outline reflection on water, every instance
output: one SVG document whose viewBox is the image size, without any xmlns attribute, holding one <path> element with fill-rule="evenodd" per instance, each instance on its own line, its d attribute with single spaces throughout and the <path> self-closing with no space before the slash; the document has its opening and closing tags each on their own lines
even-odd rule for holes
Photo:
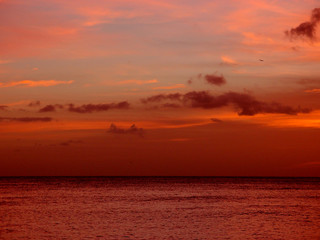
<svg viewBox="0 0 320 240">
<path fill-rule="evenodd" d="M 0 239 L 291 239 L 320 239 L 320 178 L 153 178 L 0 178 Z"/>
</svg>

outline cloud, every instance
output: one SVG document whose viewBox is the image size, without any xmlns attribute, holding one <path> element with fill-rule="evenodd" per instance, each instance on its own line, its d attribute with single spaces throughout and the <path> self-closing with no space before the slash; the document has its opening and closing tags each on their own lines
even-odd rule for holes
<svg viewBox="0 0 320 240">
<path fill-rule="evenodd" d="M 28 104 L 29 107 L 36 107 L 41 105 L 41 102 L 38 100 L 34 101 L 33 101 Z"/>
<path fill-rule="evenodd" d="M 316 28 L 320 20 L 320 8 L 316 8 L 312 10 L 312 13 L 309 21 L 302 23 L 298 26 L 289 30 L 285 31 L 285 33 L 288 37 L 293 38 L 301 37 L 305 37 L 311 40 L 315 40 L 316 38 Z"/>
<path fill-rule="evenodd" d="M 259 101 L 250 95 L 244 93 L 230 92 L 222 94 L 223 95 L 214 96 L 207 92 L 202 91 L 200 92 L 193 91 L 185 94 L 183 100 L 184 102 L 188 104 L 192 107 L 209 109 L 212 108 L 217 108 L 226 106 L 229 104 L 233 104 L 238 111 L 238 115 L 247 115 L 252 116 L 261 113 L 280 113 L 294 115 L 298 113 L 307 113 L 311 111 L 309 109 L 293 108 L 289 106 L 285 106 L 278 103 L 268 103 Z"/>
<path fill-rule="evenodd" d="M 136 134 L 142 137 L 144 135 L 144 131 L 143 128 L 137 128 L 135 124 L 132 125 L 127 129 L 118 128 L 115 124 L 112 123 L 109 128 L 108 131 L 109 133 L 118 134 Z"/>
<path fill-rule="evenodd" d="M 71 84 L 75 81 L 71 80 L 67 81 L 49 80 L 41 80 L 37 81 L 29 80 L 22 80 L 20 81 L 4 83 L 0 83 L 0 88 L 11 87 L 17 86 L 34 87 L 41 87 L 39 86 L 46 87 L 58 85 L 65 84 Z"/>
<path fill-rule="evenodd" d="M 105 104 L 87 104 L 79 106 L 75 106 L 74 104 L 68 104 L 68 111 L 72 112 L 81 113 L 89 113 L 96 112 L 107 111 L 111 109 L 127 109 L 131 106 L 130 105 L 127 101 L 122 101 L 124 102 Z"/>
<path fill-rule="evenodd" d="M 320 94 L 320 89 L 316 88 L 318 89 L 314 89 L 306 90 L 303 92 L 310 93 L 316 93 Z"/>
<path fill-rule="evenodd" d="M 311 110 L 307 108 L 300 108 L 302 107 L 295 108 L 288 106 L 283 105 L 279 103 L 273 102 L 269 103 L 261 101 L 256 100 L 253 96 L 245 93 L 229 92 L 219 95 L 215 96 L 205 91 L 194 91 L 184 94 L 177 93 L 173 94 L 161 94 L 149 97 L 141 100 L 143 104 L 151 103 L 155 103 L 163 101 L 177 101 L 182 103 L 185 107 L 196 108 L 211 109 L 224 107 L 229 105 L 233 105 L 238 112 L 239 115 L 243 115 L 252 116 L 261 113 L 275 113 L 284 114 L 295 115 L 299 113 L 309 113 Z"/>
<path fill-rule="evenodd" d="M 60 109 L 64 108 L 63 105 L 55 104 L 57 105 L 47 105 L 39 110 L 39 112 L 43 113 L 44 112 L 52 112 L 56 111 L 56 108 L 60 108 Z"/>
<path fill-rule="evenodd" d="M 222 74 L 220 76 L 215 74 L 208 74 L 204 75 L 202 74 L 198 74 L 195 78 L 200 80 L 203 79 L 208 83 L 213 85 L 220 86 L 226 84 L 226 80 Z M 192 78 L 187 81 L 187 82 L 189 85 L 193 83 L 193 79 Z"/>
<path fill-rule="evenodd" d="M 133 79 L 131 80 L 127 80 L 121 81 L 116 83 L 115 85 L 124 85 L 131 84 L 142 85 L 156 83 L 159 81 L 157 79 L 145 80 L 139 80 Z"/>
<path fill-rule="evenodd" d="M 107 111 L 111 109 L 126 109 L 130 106 L 128 102 L 124 101 L 124 102 L 105 104 L 86 104 L 78 106 L 76 106 L 73 104 L 68 104 L 64 105 L 60 104 L 51 104 L 47 105 L 40 109 L 39 110 L 40 113 L 50 112 L 54 112 L 58 109 L 62 109 L 66 108 L 67 110 L 71 112 L 84 113 L 89 113 L 96 112 Z"/>
<path fill-rule="evenodd" d="M 224 84 L 226 84 L 226 80 L 223 75 L 219 76 L 213 74 L 211 75 L 205 75 L 204 78 L 207 82 L 208 83 L 214 85 L 220 86 Z"/>
<path fill-rule="evenodd" d="M 175 93 L 173 94 L 160 94 L 156 95 L 143 99 L 141 99 L 141 102 L 145 104 L 149 103 L 150 102 L 158 102 L 166 100 L 175 101 L 180 100 L 183 95 L 179 93 Z"/>
<path fill-rule="evenodd" d="M 222 120 L 215 118 L 211 118 L 210 120 L 215 123 L 219 123 L 224 122 Z"/>
<path fill-rule="evenodd" d="M 272 39 L 272 38 L 261 35 L 258 35 L 254 33 L 250 32 L 243 32 L 242 34 L 244 37 L 243 44 L 248 45 L 266 45 L 273 44 L 274 42 Z M 232 64 L 232 62 L 229 63 Z M 236 62 L 235 64 L 237 64 Z"/>
<path fill-rule="evenodd" d="M 0 60 L 0 64 L 5 64 L 13 62 L 10 60 Z"/>
<path fill-rule="evenodd" d="M 83 141 L 79 140 L 68 140 L 70 141 L 61 142 L 60 145 L 63 146 L 68 146 L 72 144 L 76 144 L 83 143 Z"/>
<path fill-rule="evenodd" d="M 185 85 L 183 84 L 177 84 L 170 86 L 165 86 L 155 87 L 151 88 L 154 90 L 168 90 L 172 89 L 185 88 Z"/>
<path fill-rule="evenodd" d="M 4 111 L 7 110 L 8 106 L 4 105 L 0 105 L 0 111 Z"/>
<path fill-rule="evenodd" d="M 231 66 L 238 65 L 238 63 L 234 60 L 231 58 L 227 56 L 221 56 L 221 62 L 222 60 L 221 64 L 223 65 L 227 65 Z"/>
<path fill-rule="evenodd" d="M 0 122 L 9 122 L 13 121 L 20 122 L 49 122 L 53 120 L 52 118 L 46 117 L 39 117 L 41 118 L 35 117 L 22 117 L 20 118 L 0 118 Z"/>
<path fill-rule="evenodd" d="M 39 112 L 51 112 L 56 111 L 56 107 L 53 105 L 46 105 L 46 106 L 40 109 Z"/>
</svg>

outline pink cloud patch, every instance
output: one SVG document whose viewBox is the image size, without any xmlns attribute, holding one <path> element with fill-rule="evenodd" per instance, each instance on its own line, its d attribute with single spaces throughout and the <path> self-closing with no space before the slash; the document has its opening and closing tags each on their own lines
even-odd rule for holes
<svg viewBox="0 0 320 240">
<path fill-rule="evenodd" d="M 65 84 L 70 84 L 74 82 L 74 80 L 65 81 L 51 80 L 42 80 L 38 81 L 30 80 L 20 80 L 22 81 L 18 81 L 6 83 L 0 83 L 0 88 L 11 87 L 19 86 L 32 87 L 46 87 L 58 85 Z"/>
</svg>

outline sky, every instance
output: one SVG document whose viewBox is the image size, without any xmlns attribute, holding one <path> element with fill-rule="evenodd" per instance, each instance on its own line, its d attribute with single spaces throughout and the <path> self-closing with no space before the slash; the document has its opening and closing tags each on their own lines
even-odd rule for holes
<svg viewBox="0 0 320 240">
<path fill-rule="evenodd" d="M 0 0 L 0 176 L 82 175 L 133 176 L 320 176 L 320 0 L 235 0 L 221 1 L 139 0 L 135 1 L 123 0 L 112 1 L 92 0 L 65 1 L 59 0 Z"/>
</svg>

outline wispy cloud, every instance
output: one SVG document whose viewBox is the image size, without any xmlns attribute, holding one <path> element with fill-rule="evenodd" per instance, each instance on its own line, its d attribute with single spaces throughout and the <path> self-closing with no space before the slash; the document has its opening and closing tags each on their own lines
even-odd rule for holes
<svg viewBox="0 0 320 240">
<path fill-rule="evenodd" d="M 13 62 L 10 60 L 1 60 L 0 58 L 0 64 L 5 64 Z"/>
<path fill-rule="evenodd" d="M 30 107 L 37 107 L 41 105 L 41 102 L 38 100 L 34 100 L 36 101 L 32 101 L 27 105 Z"/>
<path fill-rule="evenodd" d="M 242 34 L 244 37 L 244 39 L 242 43 L 246 45 L 266 45 L 273 44 L 274 42 L 272 38 L 261 35 L 258 35 L 254 33 L 250 32 L 243 32 Z"/>
<path fill-rule="evenodd" d="M 109 128 L 108 131 L 109 133 L 118 134 L 136 134 L 142 137 L 144 135 L 144 131 L 143 128 L 139 128 L 134 124 L 132 125 L 127 129 L 120 128 L 116 126 L 116 125 L 112 123 Z"/>
<path fill-rule="evenodd" d="M 304 167 L 317 167 L 319 166 L 320 168 L 320 162 L 318 161 L 313 161 L 311 162 L 307 162 L 295 165 L 293 167 L 299 168 Z"/>
<path fill-rule="evenodd" d="M 142 85 L 156 83 L 159 81 L 156 79 L 147 80 L 143 80 L 131 79 L 132 80 L 128 80 L 120 81 L 114 84 L 115 85 L 131 85 L 129 84 Z"/>
<path fill-rule="evenodd" d="M 320 89 L 309 89 L 311 90 L 306 90 L 303 92 L 310 93 L 316 93 L 320 94 Z"/>
<path fill-rule="evenodd" d="M 3 122 L 13 122 L 11 121 L 20 122 L 49 122 L 53 120 L 52 118 L 46 117 L 19 117 L 17 118 L 0 118 L 0 121 Z"/>
<path fill-rule="evenodd" d="M 87 113 L 98 112 L 107 111 L 111 109 L 127 109 L 131 106 L 130 105 L 128 102 L 124 101 L 122 102 L 117 103 L 99 104 L 86 104 L 78 106 L 76 106 L 73 104 L 69 104 L 68 107 L 68 111 L 72 112 L 81 113 Z"/>
<path fill-rule="evenodd" d="M 4 105 L 0 105 L 0 111 L 4 111 L 7 110 L 8 106 Z"/>
<path fill-rule="evenodd" d="M 39 109 L 39 113 L 55 112 L 59 109 L 65 109 L 70 112 L 81 113 L 88 113 L 99 112 L 108 111 L 112 109 L 127 109 L 131 106 L 130 105 L 127 101 L 122 101 L 124 102 L 112 103 L 92 104 L 86 104 L 80 105 L 78 106 L 72 103 L 68 104 L 49 104 Z"/>
<path fill-rule="evenodd" d="M 215 123 L 219 123 L 223 122 L 223 121 L 217 118 L 211 118 L 210 120 Z"/>
<path fill-rule="evenodd" d="M 63 146 L 69 146 L 75 144 L 83 143 L 83 141 L 79 140 L 68 140 L 70 141 L 61 142 L 60 145 Z"/>
<path fill-rule="evenodd" d="M 48 112 L 52 112 L 56 111 L 57 108 L 62 109 L 64 108 L 64 106 L 60 104 L 55 104 L 53 105 L 47 105 L 40 109 L 39 110 L 40 113 Z"/>
<path fill-rule="evenodd" d="M 167 90 L 174 89 L 185 88 L 185 85 L 183 84 L 176 84 L 174 85 L 168 86 L 164 86 L 154 87 L 151 89 L 156 90 Z"/>
<path fill-rule="evenodd" d="M 41 80 L 37 81 L 31 80 L 22 80 L 20 81 L 11 82 L 5 83 L 0 83 L 0 88 L 11 87 L 19 86 L 30 87 L 46 87 L 58 85 L 65 84 L 71 84 L 75 81 L 73 80 L 66 81 L 52 80 Z"/>
<path fill-rule="evenodd" d="M 225 56 L 221 56 L 221 63 L 222 65 L 226 65 L 233 66 L 238 65 L 238 62 L 231 58 L 232 57 Z"/>
</svg>

